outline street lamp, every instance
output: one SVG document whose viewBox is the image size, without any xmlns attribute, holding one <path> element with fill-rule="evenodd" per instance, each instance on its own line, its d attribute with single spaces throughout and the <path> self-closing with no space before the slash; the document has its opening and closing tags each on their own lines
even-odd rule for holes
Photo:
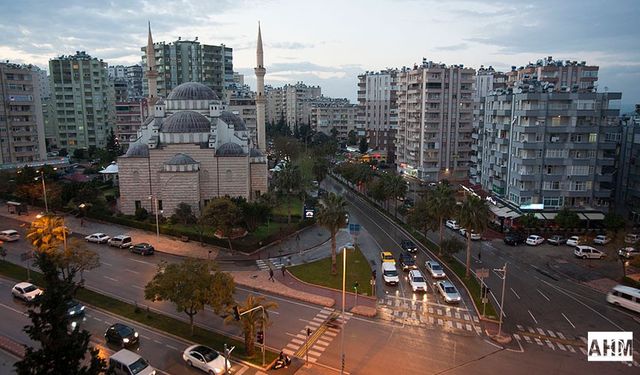
<svg viewBox="0 0 640 375">
<path fill-rule="evenodd" d="M 503 320 L 504 312 L 504 298 L 506 282 L 507 270 L 507 263 L 505 263 L 503 267 L 499 269 L 494 269 L 495 272 L 500 272 L 502 275 L 502 293 L 500 307 L 500 315 L 498 337 L 502 336 L 501 335 L 501 332 Z"/>
<path fill-rule="evenodd" d="M 345 322 L 345 315 L 346 293 L 346 269 L 347 251 L 347 247 L 343 247 L 343 264 L 342 295 L 342 313 L 341 318 L 343 323 Z M 340 374 L 343 375 L 344 373 L 345 361 L 344 344 L 345 328 L 344 324 L 342 325 L 341 340 L 341 369 Z"/>
<path fill-rule="evenodd" d="M 159 240 L 159 218 L 158 205 L 158 201 L 157 197 L 153 196 L 154 195 L 149 195 L 149 198 L 152 202 L 153 208 L 155 212 L 156 226 L 156 230 L 157 240 Z"/>
<path fill-rule="evenodd" d="M 266 322 L 265 311 L 264 306 L 260 305 L 240 313 L 237 305 L 233 307 L 234 320 L 239 321 L 242 316 L 258 309 L 262 309 L 262 330 L 263 334 L 262 338 L 262 366 L 265 367 L 265 360 L 266 338 Z"/>
</svg>

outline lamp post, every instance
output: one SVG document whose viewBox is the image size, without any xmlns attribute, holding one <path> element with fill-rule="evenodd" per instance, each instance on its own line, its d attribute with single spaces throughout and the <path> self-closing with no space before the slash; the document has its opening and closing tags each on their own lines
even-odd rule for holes
<svg viewBox="0 0 640 375">
<path fill-rule="evenodd" d="M 345 321 L 345 315 L 346 293 L 346 269 L 347 251 L 347 247 L 343 247 L 343 265 L 342 296 L 342 313 L 341 318 L 343 323 Z M 345 328 L 344 324 L 342 325 L 341 340 L 341 369 L 340 374 L 343 375 L 344 373 L 345 362 L 344 343 Z"/>
<path fill-rule="evenodd" d="M 506 282 L 507 270 L 507 263 L 505 263 L 503 267 L 499 269 L 494 269 L 495 272 L 500 272 L 502 275 L 502 293 L 500 307 L 500 315 L 498 337 L 502 336 L 501 335 L 501 332 L 503 320 L 504 312 L 504 298 Z"/>
<path fill-rule="evenodd" d="M 45 206 L 45 212 L 48 212 L 48 204 L 47 197 L 46 186 L 45 181 L 44 174 L 43 170 L 39 170 L 41 182 L 42 182 L 43 195 Z M 37 177 L 34 179 L 36 180 L 39 178 Z"/>
<path fill-rule="evenodd" d="M 155 212 L 156 226 L 156 235 L 158 241 L 159 239 L 159 221 L 158 202 L 158 198 L 153 195 L 149 195 L 149 198 L 152 202 L 153 208 Z"/>
<path fill-rule="evenodd" d="M 262 366 L 265 367 L 265 360 L 266 338 L 266 319 L 264 306 L 260 305 L 240 313 L 237 306 L 233 307 L 234 320 L 239 321 L 242 316 L 258 309 L 262 309 L 262 330 L 263 334 L 262 351 Z"/>
</svg>

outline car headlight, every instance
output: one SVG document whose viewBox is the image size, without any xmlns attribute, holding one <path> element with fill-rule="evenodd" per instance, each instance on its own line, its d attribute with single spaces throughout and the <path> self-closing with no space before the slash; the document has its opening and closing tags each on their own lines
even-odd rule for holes
<svg viewBox="0 0 640 375">
<path fill-rule="evenodd" d="M 75 311 L 71 310 L 73 311 L 69 311 L 69 315 L 74 315 L 75 313 Z"/>
<path fill-rule="evenodd" d="M 215 368 L 213 369 L 215 374 L 223 373 L 222 372 L 223 370 L 219 368 Z"/>
<path fill-rule="evenodd" d="M 85 309 L 85 306 L 83 306 L 79 309 L 82 311 L 86 310 Z"/>
<path fill-rule="evenodd" d="M 135 332 L 134 335 L 136 338 L 139 336 L 138 332 Z"/>
<path fill-rule="evenodd" d="M 128 343 L 129 341 L 129 339 L 128 338 L 124 338 L 123 341 L 124 343 Z"/>
</svg>

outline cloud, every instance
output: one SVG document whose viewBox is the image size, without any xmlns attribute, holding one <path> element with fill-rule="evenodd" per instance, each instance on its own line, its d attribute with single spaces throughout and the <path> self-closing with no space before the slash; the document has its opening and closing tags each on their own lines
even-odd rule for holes
<svg viewBox="0 0 640 375">
<path fill-rule="evenodd" d="M 311 43 L 291 42 L 277 42 L 273 43 L 269 43 L 264 47 L 269 47 L 277 49 L 286 49 L 297 50 L 301 49 L 312 48 L 318 45 L 318 43 Z"/>
<path fill-rule="evenodd" d="M 435 49 L 437 50 L 444 51 L 454 51 L 466 49 L 469 45 L 466 43 L 459 43 L 457 44 L 445 46 L 436 47 Z"/>
</svg>

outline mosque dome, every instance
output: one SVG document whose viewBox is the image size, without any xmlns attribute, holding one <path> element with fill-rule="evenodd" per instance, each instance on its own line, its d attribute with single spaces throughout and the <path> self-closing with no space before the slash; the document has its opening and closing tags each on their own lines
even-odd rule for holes
<svg viewBox="0 0 640 375">
<path fill-rule="evenodd" d="M 235 143 L 229 142 L 220 146 L 216 152 L 216 156 L 236 156 L 243 155 L 244 153 L 242 147 Z"/>
<path fill-rule="evenodd" d="M 258 149 L 253 148 L 251 149 L 250 150 L 250 156 L 253 157 L 262 157 L 265 155 Z"/>
<path fill-rule="evenodd" d="M 229 125 L 233 125 L 235 131 L 246 131 L 247 129 L 246 125 L 243 119 L 239 116 L 229 111 L 222 111 L 220 115 L 220 119 L 222 119 L 225 123 Z"/>
<path fill-rule="evenodd" d="M 165 119 L 162 126 L 161 131 L 167 133 L 202 133 L 210 131 L 211 125 L 208 119 L 203 115 L 197 112 L 187 110 L 174 113 Z"/>
<path fill-rule="evenodd" d="M 184 165 L 197 164 L 197 162 L 189 156 L 183 153 L 180 153 L 175 155 L 167 162 L 165 163 L 168 165 Z"/>
<path fill-rule="evenodd" d="M 167 100 L 219 100 L 217 94 L 210 88 L 203 84 L 195 82 L 188 82 L 179 85 L 172 90 L 168 95 Z"/>
<path fill-rule="evenodd" d="M 125 155 L 127 157 L 149 157 L 149 149 L 147 145 L 143 143 L 132 143 L 134 144 L 130 144 L 128 149 Z"/>
</svg>

